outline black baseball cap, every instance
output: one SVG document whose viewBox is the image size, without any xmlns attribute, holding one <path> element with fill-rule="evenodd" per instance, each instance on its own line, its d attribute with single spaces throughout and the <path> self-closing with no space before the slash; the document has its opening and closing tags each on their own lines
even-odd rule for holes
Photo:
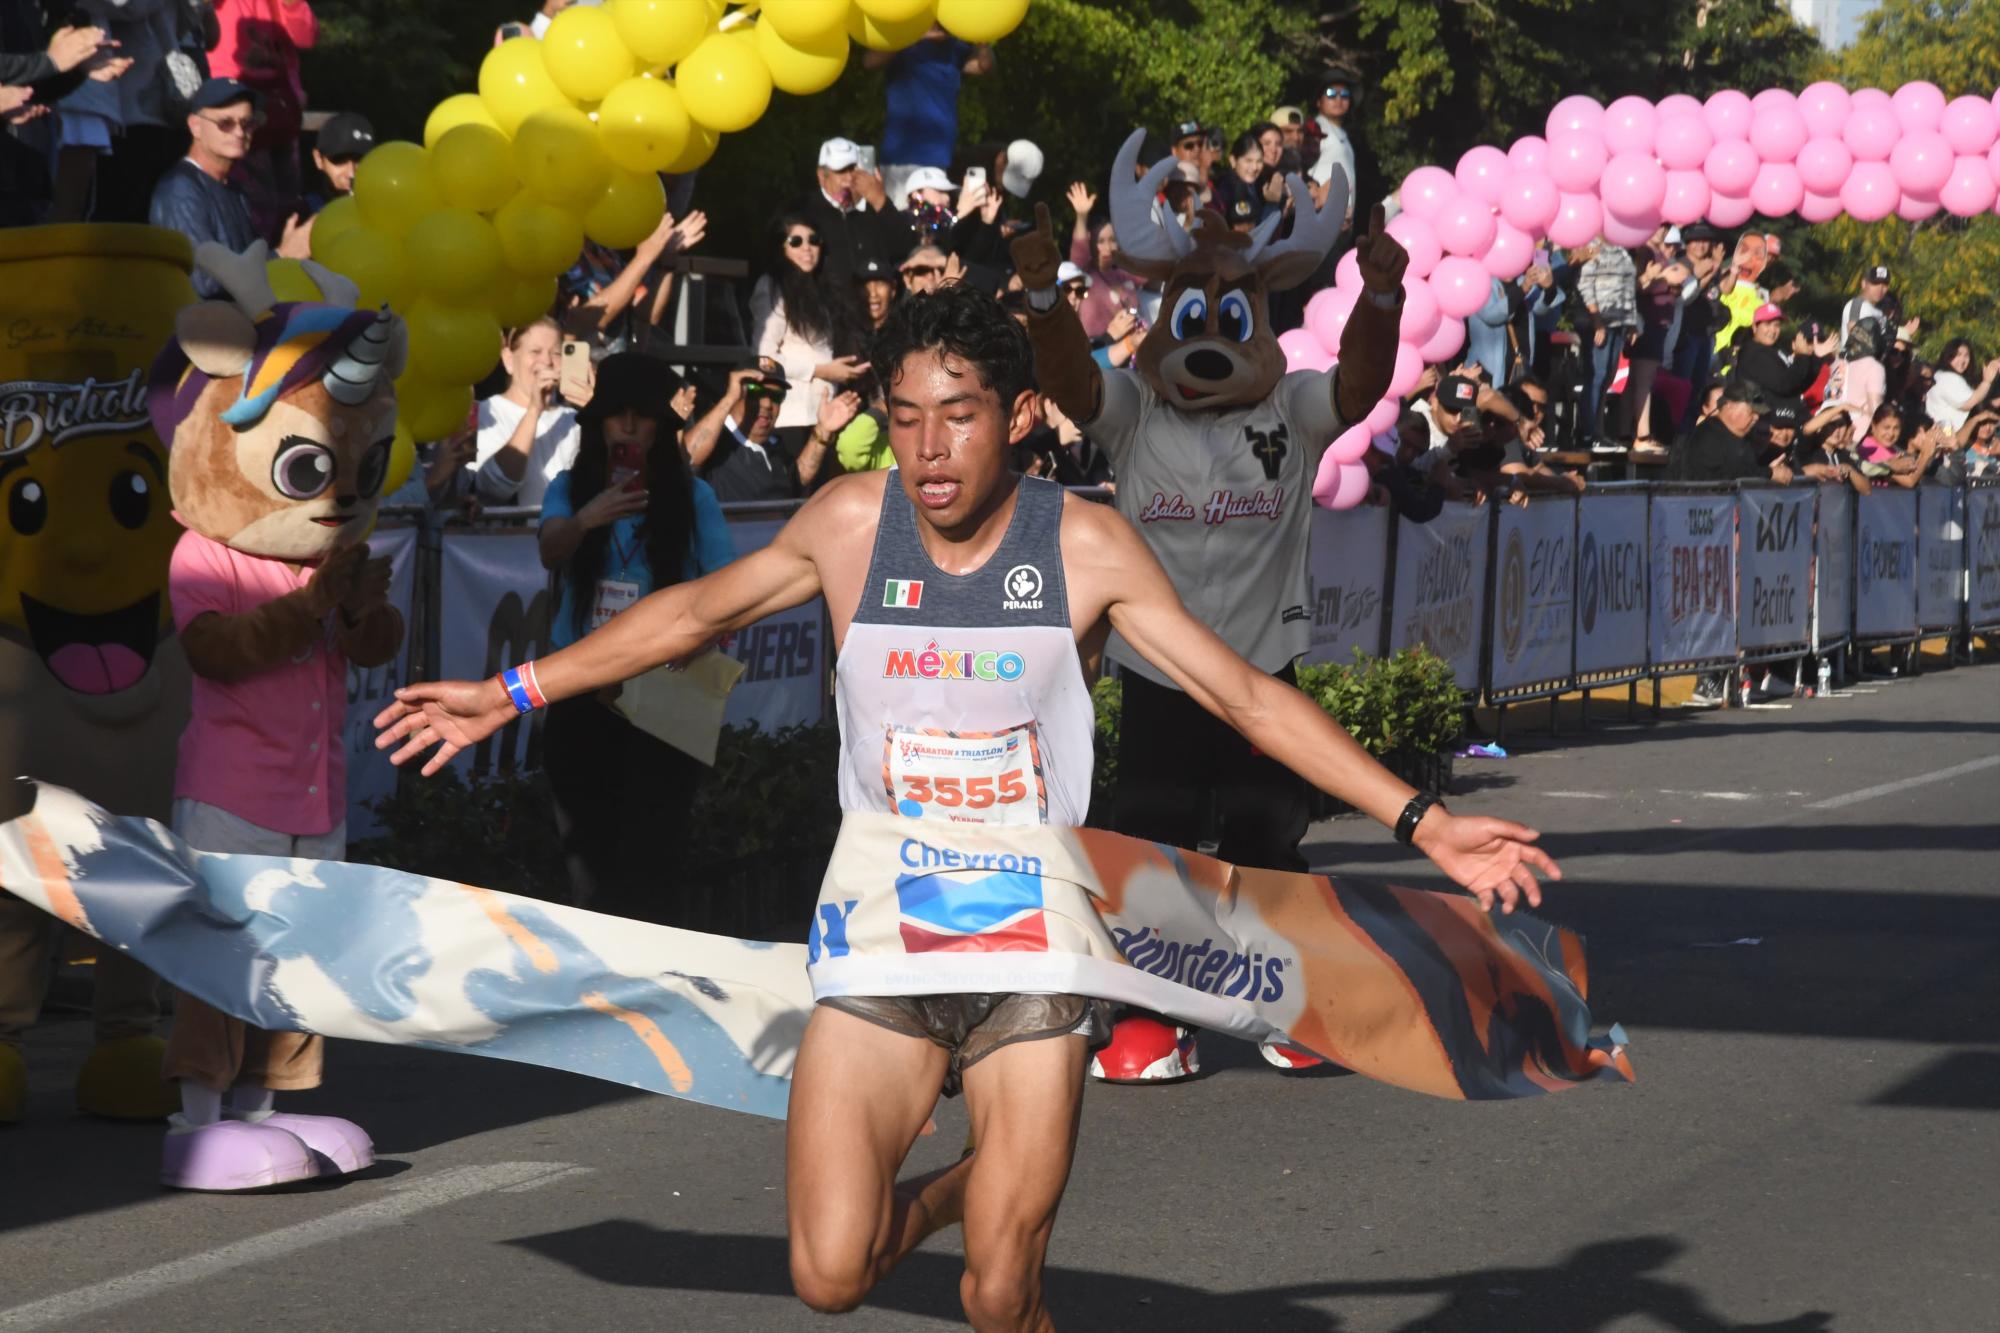
<svg viewBox="0 0 2000 1333">
<path fill-rule="evenodd" d="M 1719 229 L 1703 220 L 1680 228 L 1681 238 L 1683 244 L 1696 241 L 1719 242 L 1725 240 L 1725 234 Z"/>
<path fill-rule="evenodd" d="M 321 127 L 316 138 L 315 149 L 328 160 L 337 162 L 357 159 L 366 155 L 376 144 L 375 132 L 371 123 L 365 116 L 354 112 L 342 112 L 330 116 Z"/>
<path fill-rule="evenodd" d="M 1770 410 L 1772 405 L 1760 385 L 1740 377 L 1732 377 L 1725 386 L 1723 402 L 1740 402 L 1750 406 L 1760 414 Z"/>
<path fill-rule="evenodd" d="M 1891 281 L 1890 269 L 1885 265 L 1875 265 L 1866 270 L 1863 276 L 1863 282 L 1875 282 L 1887 284 Z"/>
<path fill-rule="evenodd" d="M 188 103 L 190 111 L 197 112 L 233 105 L 239 102 L 248 102 L 254 110 L 261 109 L 261 97 L 255 90 L 234 79 L 223 77 L 212 77 L 202 83 Z"/>
<path fill-rule="evenodd" d="M 1797 429 L 1801 428 L 1809 418 L 1806 404 L 1799 398 L 1784 398 L 1772 404 L 1764 419 L 1769 427 Z"/>
<path fill-rule="evenodd" d="M 1174 125 L 1173 141 L 1177 144 L 1181 141 L 1191 137 L 1205 137 L 1208 128 L 1197 119 L 1187 119 Z"/>
<path fill-rule="evenodd" d="M 1469 376 L 1454 374 L 1443 377 L 1439 382 L 1436 392 L 1439 404 L 1446 410 L 1456 414 L 1463 413 L 1476 407 L 1480 387 L 1477 381 Z"/>
</svg>

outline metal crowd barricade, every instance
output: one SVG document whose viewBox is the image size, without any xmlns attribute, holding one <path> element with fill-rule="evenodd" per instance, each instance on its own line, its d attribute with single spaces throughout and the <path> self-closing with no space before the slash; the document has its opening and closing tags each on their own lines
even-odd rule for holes
<svg viewBox="0 0 2000 1333">
<path fill-rule="evenodd" d="M 1818 509 L 1818 486 L 1739 483 L 1737 635 L 1739 661 L 1746 665 L 1802 658 L 1810 651 L 1813 537 Z"/>
<path fill-rule="evenodd" d="M 1627 685 L 1628 718 L 1636 705 L 1637 684 L 1649 675 L 1648 635 L 1650 587 L 1646 576 L 1649 556 L 1650 483 L 1622 482 L 1589 485 L 1577 505 L 1574 683 L 1582 694 L 1581 720 L 1587 727 L 1591 694 L 1596 689 Z"/>
<path fill-rule="evenodd" d="M 1966 626 L 1969 634 L 1992 634 L 2000 631 L 2000 475 L 1972 480 L 1965 491 L 1964 541 L 1966 546 L 1967 600 Z"/>
<path fill-rule="evenodd" d="M 1669 676 L 1726 671 L 1738 662 L 1737 621 L 1736 483 L 1678 483 L 1653 484 L 1650 488 L 1648 522 L 1649 547 L 1648 674 L 1655 682 L 1655 708 L 1660 703 L 1657 682 Z"/>
</svg>

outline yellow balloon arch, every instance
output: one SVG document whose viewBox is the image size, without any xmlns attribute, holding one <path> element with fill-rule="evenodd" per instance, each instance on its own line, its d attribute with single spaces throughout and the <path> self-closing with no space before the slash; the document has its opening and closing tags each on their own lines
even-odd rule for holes
<svg viewBox="0 0 2000 1333">
<path fill-rule="evenodd" d="M 435 440 L 463 427 L 471 407 L 471 388 L 499 359 L 500 329 L 525 322 L 553 306 L 556 279 L 576 261 L 586 238 L 612 248 L 630 248 L 655 230 L 666 209 L 660 174 L 692 171 L 713 157 L 722 135 L 747 129 L 763 115 L 775 90 L 802 96 L 830 87 L 847 67 L 852 41 L 874 50 L 896 51 L 921 39 L 934 21 L 966 42 L 993 42 L 1020 25 L 1031 0 L 752 0 L 730 9 L 724 0 L 611 0 L 600 6 L 574 5 L 557 14 L 542 38 L 516 37 L 498 44 L 482 60 L 477 91 L 448 97 L 427 116 L 422 143 L 382 142 L 359 162 L 352 196 L 334 201 L 314 220 L 312 257 L 356 282 L 365 302 L 390 304 L 410 325 L 410 367 L 397 384 L 402 439 Z"/>
</svg>

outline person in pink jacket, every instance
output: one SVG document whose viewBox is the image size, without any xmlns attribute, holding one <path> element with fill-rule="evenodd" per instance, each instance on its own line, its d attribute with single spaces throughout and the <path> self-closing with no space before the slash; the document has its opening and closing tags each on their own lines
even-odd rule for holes
<svg viewBox="0 0 2000 1333">
<path fill-rule="evenodd" d="M 300 201 L 301 171 L 298 144 L 306 102 L 300 71 L 300 52 L 315 46 L 319 28 L 309 0 L 215 0 L 221 38 L 208 57 L 214 75 L 234 78 L 260 94 L 262 119 L 240 171 L 254 221 L 260 233 L 275 242 Z"/>
</svg>

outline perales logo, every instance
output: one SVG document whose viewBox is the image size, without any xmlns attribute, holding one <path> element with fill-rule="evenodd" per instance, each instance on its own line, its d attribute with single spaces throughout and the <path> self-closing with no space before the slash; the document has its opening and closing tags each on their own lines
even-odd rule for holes
<svg viewBox="0 0 2000 1333">
<path fill-rule="evenodd" d="M 1002 603 L 1002 610 L 1040 610 L 1043 605 L 1041 598 L 1043 579 L 1038 567 L 1027 564 L 1014 566 L 1008 573 L 1004 581 L 1005 596 Z"/>
</svg>

